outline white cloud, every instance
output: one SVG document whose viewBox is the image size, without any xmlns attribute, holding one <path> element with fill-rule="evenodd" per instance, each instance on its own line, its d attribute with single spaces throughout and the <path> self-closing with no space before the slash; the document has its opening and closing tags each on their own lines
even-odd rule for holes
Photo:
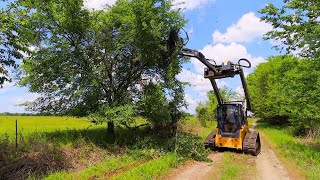
<svg viewBox="0 0 320 180">
<path fill-rule="evenodd" d="M 212 45 L 207 45 L 201 50 L 200 51 L 204 54 L 206 58 L 213 59 L 215 60 L 217 64 L 221 64 L 223 62 L 230 61 L 236 63 L 241 58 L 245 58 L 249 60 L 252 64 L 253 67 L 257 66 L 260 63 L 265 62 L 265 59 L 262 57 L 254 57 L 250 54 L 247 51 L 246 47 L 240 44 L 234 43 L 232 43 L 228 45 L 226 45 L 219 43 L 220 44 Z M 205 66 L 198 60 L 192 57 L 191 62 L 194 66 L 197 73 L 199 73 L 203 74 L 204 68 Z"/>
<path fill-rule="evenodd" d="M 222 42 L 226 43 L 237 42 L 249 42 L 255 39 L 256 38 L 261 37 L 267 32 L 271 30 L 272 30 L 272 26 L 269 24 L 264 22 L 252 12 L 248 12 L 250 13 L 245 14 L 239 19 L 237 23 L 230 26 L 224 34 L 217 30 L 216 29 L 212 35 L 214 42 Z"/>
<path fill-rule="evenodd" d="M 36 93 L 28 93 L 22 96 L 14 97 L 14 101 L 16 105 L 17 105 L 27 102 L 33 102 L 36 98 L 40 97 L 40 95 Z"/>
<path fill-rule="evenodd" d="M 198 74 L 193 72 L 186 69 L 182 69 L 182 71 L 178 76 L 177 78 L 181 81 L 184 82 L 189 82 L 190 84 L 191 89 L 199 96 L 202 97 L 206 97 L 207 93 L 211 90 L 213 90 L 210 80 L 204 78 L 203 75 Z M 220 88 L 227 85 L 228 84 L 224 81 L 220 80 L 216 80 L 218 87 Z"/>
<path fill-rule="evenodd" d="M 22 107 L 18 105 L 21 104 L 25 102 L 30 102 L 34 101 L 38 96 L 39 98 L 39 94 L 33 93 L 27 93 L 20 95 L 16 96 L 18 95 L 2 94 L 0 92 L 0 100 L 1 98 L 0 105 L 0 112 L 10 112 L 15 113 L 13 112 L 20 113 L 24 113 L 28 111 L 25 111 L 25 107 Z M 18 88 L 13 86 L 11 90 L 17 92 Z"/>
<path fill-rule="evenodd" d="M 175 8 L 179 8 L 184 9 L 187 11 L 188 10 L 192 10 L 198 7 L 200 7 L 211 2 L 213 2 L 216 0 L 174 0 L 173 3 L 175 6 Z"/>
<path fill-rule="evenodd" d="M 183 109 L 184 110 L 185 110 L 192 114 L 195 114 L 195 110 L 197 106 L 199 101 L 196 100 L 192 98 L 189 94 L 185 94 L 185 99 L 188 105 L 188 107 Z"/>
<path fill-rule="evenodd" d="M 114 3 L 115 5 L 116 0 L 85 0 L 84 3 L 84 7 L 88 9 L 102 10 L 104 8 L 106 4 L 112 6 Z"/>
</svg>

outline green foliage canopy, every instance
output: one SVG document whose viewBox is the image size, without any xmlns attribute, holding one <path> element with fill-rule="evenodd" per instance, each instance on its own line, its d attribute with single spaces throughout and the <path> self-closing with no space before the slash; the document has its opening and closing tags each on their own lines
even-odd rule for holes
<svg viewBox="0 0 320 180">
<path fill-rule="evenodd" d="M 316 62 L 308 59 L 300 59 L 296 57 L 287 55 L 287 56 L 270 57 L 266 63 L 259 64 L 253 73 L 248 76 L 247 80 L 249 89 L 253 104 L 254 113 L 259 117 L 269 120 L 274 120 L 282 122 L 289 120 L 296 128 L 308 129 L 320 123 L 320 98 L 319 94 L 320 90 L 320 71 L 314 69 Z"/>
<path fill-rule="evenodd" d="M 19 19 L 21 20 L 14 22 L 17 24 L 13 24 L 10 22 L 13 22 L 15 17 L 11 14 L 9 12 L 11 8 L 5 9 L 0 8 L 0 87 L 2 86 L 4 82 L 8 81 L 9 83 L 11 80 L 9 70 L 10 66 L 16 68 L 17 66 L 16 60 L 17 61 L 23 58 L 23 52 L 27 53 L 30 51 L 29 50 L 26 45 L 26 41 L 25 40 L 20 38 L 17 34 L 22 32 L 20 28 L 19 27 L 23 22 L 24 24 L 24 19 Z M 0 5 L 4 4 L 8 4 L 4 0 L 0 0 Z"/>
<path fill-rule="evenodd" d="M 83 7 L 83 1 L 63 0 L 48 1 L 32 0 L 14 1 L 6 8 L 10 9 L 6 14 L 16 17 L 10 21 L 10 26 L 19 26 L 21 32 L 16 35 L 29 43 L 23 46 L 27 48 L 33 46 L 35 50 L 31 52 L 30 57 L 26 57 L 22 65 L 24 75 L 21 78 L 20 85 L 29 87 L 31 92 L 36 92 L 43 95 L 34 102 L 28 105 L 29 109 L 44 112 L 59 114 L 86 115 L 96 111 L 101 105 L 118 106 L 132 102 L 137 90 L 136 86 L 139 82 L 142 74 L 152 78 L 156 76 L 163 80 L 165 88 L 173 89 L 177 81 L 174 76 L 180 72 L 181 60 L 167 53 L 165 44 L 171 29 L 180 29 L 185 23 L 179 12 L 171 9 L 170 1 L 157 0 L 139 1 L 120 0 L 113 6 L 101 11 L 89 11 Z M 25 19 L 22 24 L 16 23 L 21 19 Z"/>
<path fill-rule="evenodd" d="M 263 15 L 261 20 L 271 23 L 274 29 L 265 35 L 265 39 L 272 39 L 280 42 L 274 47 L 279 50 L 285 49 L 288 53 L 296 51 L 301 51 L 299 55 L 303 57 L 320 58 L 320 48 L 319 50 L 320 42 L 320 0 L 282 0 L 285 4 L 281 7 L 276 7 L 274 4 L 270 3 L 265 7 L 259 11 Z"/>
</svg>

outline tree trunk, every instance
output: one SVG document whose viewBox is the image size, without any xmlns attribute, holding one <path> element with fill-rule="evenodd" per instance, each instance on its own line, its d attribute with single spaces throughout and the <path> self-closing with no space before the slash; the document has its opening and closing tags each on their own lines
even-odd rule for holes
<svg viewBox="0 0 320 180">
<path fill-rule="evenodd" d="M 108 135 L 114 135 L 114 122 L 112 121 L 108 121 L 107 126 L 107 131 Z"/>
</svg>

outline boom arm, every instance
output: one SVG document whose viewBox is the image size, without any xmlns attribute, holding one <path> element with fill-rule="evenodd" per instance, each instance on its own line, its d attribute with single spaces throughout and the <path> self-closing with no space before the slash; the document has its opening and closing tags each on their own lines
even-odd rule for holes
<svg viewBox="0 0 320 180">
<path fill-rule="evenodd" d="M 193 57 L 198 59 L 199 60 L 206 66 L 215 73 L 218 73 L 216 69 L 212 64 L 208 62 L 208 58 L 207 60 L 204 55 L 200 52 L 199 51 L 186 48 L 183 48 L 181 52 L 181 55 L 189 57 Z"/>
<path fill-rule="evenodd" d="M 217 85 L 215 79 L 227 78 L 228 77 L 233 77 L 239 73 L 240 77 L 244 91 L 245 96 L 246 100 L 247 110 L 251 110 L 251 103 L 247 86 L 245 78 L 242 67 L 246 67 L 249 68 L 251 67 L 251 63 L 246 59 L 240 59 L 237 64 L 231 63 L 233 62 L 228 61 L 226 65 L 224 63 L 221 65 L 214 65 L 209 62 L 209 59 L 205 58 L 205 56 L 200 52 L 196 50 L 186 48 L 182 48 L 180 55 L 196 58 L 206 66 L 204 73 L 204 77 L 209 79 L 212 85 L 216 97 L 219 105 L 222 105 L 224 102 L 220 93 Z M 241 61 L 246 61 L 248 64 L 248 66 L 239 65 Z"/>
<path fill-rule="evenodd" d="M 209 69 L 213 72 L 215 73 L 219 73 L 218 72 L 215 66 L 208 62 L 208 58 L 207 60 L 204 55 L 200 52 L 199 51 L 186 48 L 182 48 L 180 54 L 184 56 L 197 58 L 197 59 L 205 65 Z M 217 99 L 219 105 L 223 104 L 223 100 L 218 88 L 218 87 L 214 78 L 209 78 L 210 81 L 214 90 L 215 95 Z"/>
<path fill-rule="evenodd" d="M 247 105 L 246 109 L 250 111 L 252 110 L 251 107 L 251 103 L 249 94 L 247 85 L 243 71 L 242 67 L 241 69 L 240 67 L 240 77 L 242 84 L 246 100 L 246 105 Z"/>
</svg>

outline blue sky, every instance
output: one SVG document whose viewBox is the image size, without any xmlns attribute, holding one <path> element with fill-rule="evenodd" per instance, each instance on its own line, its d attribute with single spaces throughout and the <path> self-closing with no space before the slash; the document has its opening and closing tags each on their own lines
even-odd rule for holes
<svg viewBox="0 0 320 180">
<path fill-rule="evenodd" d="M 229 60 L 235 62 L 241 58 L 248 58 L 255 66 L 265 61 L 270 56 L 280 54 L 272 49 L 272 42 L 263 40 L 262 37 L 272 27 L 264 22 L 260 22 L 260 14 L 256 12 L 265 6 L 268 2 L 272 2 L 276 5 L 281 6 L 280 1 L 260 0 L 240 0 L 236 1 L 232 0 L 174 0 L 177 4 L 184 1 L 186 3 L 177 6 L 185 9 L 183 14 L 188 21 L 185 29 L 189 34 L 190 40 L 186 47 L 201 51 L 206 57 L 215 59 L 219 63 L 224 62 Z M 182 72 L 177 77 L 182 81 L 187 81 L 191 83 L 191 86 L 186 87 L 186 100 L 189 104 L 187 111 L 193 113 L 198 102 L 206 100 L 206 93 L 212 88 L 209 80 L 202 78 L 203 70 L 204 66 L 194 58 L 188 63 L 184 64 Z M 12 83 L 6 83 L 0 91 L 0 112 L 25 112 L 23 107 L 16 106 L 26 101 L 34 100 L 39 95 L 30 93 L 27 88 L 17 87 Z M 217 81 L 219 87 L 226 86 L 240 92 L 240 80 L 235 78 L 234 79 L 222 80 Z M 107 3 L 112 5 L 115 0 L 87 0 L 85 4 L 86 8 L 93 8 L 98 9 L 102 8 L 103 4 Z M 246 70 L 246 74 L 252 72 L 254 68 Z M 0 7 L 4 7 L 3 3 L 0 3 Z"/>
</svg>

